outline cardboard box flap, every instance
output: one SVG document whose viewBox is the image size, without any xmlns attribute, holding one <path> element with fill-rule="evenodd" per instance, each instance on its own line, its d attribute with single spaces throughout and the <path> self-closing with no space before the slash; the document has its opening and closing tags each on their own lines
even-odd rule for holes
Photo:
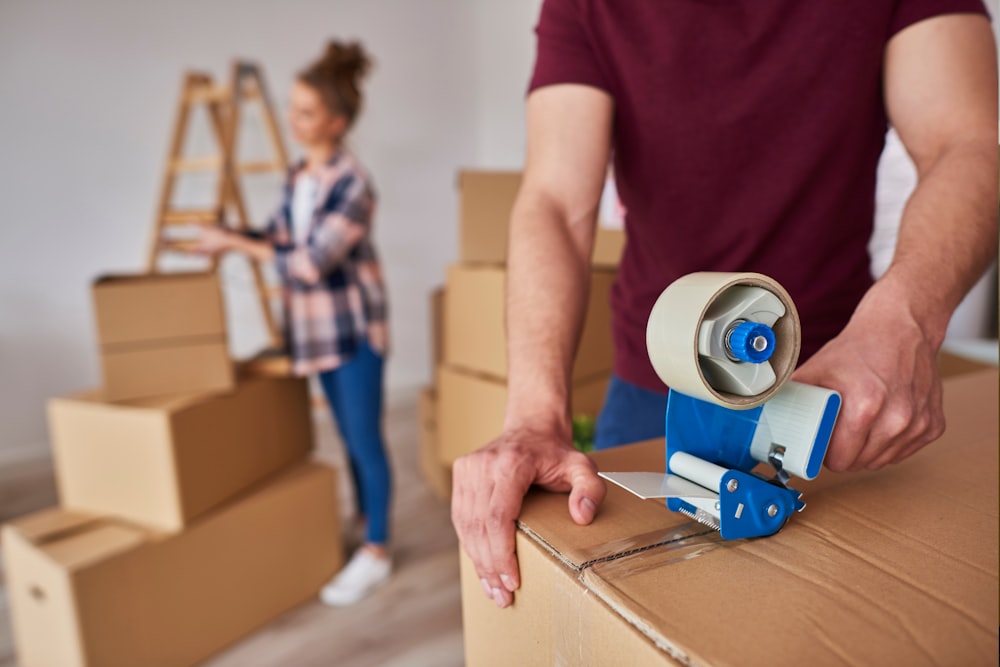
<svg viewBox="0 0 1000 667">
<path fill-rule="evenodd" d="M 594 563 L 619 557 L 694 534 L 704 533 L 704 526 L 690 527 L 688 518 L 668 511 L 661 502 L 639 500 L 616 485 L 607 485 L 607 496 L 590 526 L 579 526 L 573 522 L 568 510 L 568 494 L 555 494 L 536 489 L 526 496 L 519 522 L 520 528 L 573 570 L 581 570 Z M 664 448 L 648 448 L 626 447 L 592 454 L 600 470 L 615 471 L 664 471 Z"/>
<path fill-rule="evenodd" d="M 18 532 L 33 544 L 40 544 L 74 532 L 78 532 L 101 521 L 100 517 L 88 514 L 61 510 L 56 508 L 43 511 L 12 521 L 7 524 L 17 528 Z"/>
<path fill-rule="evenodd" d="M 102 276 L 95 281 L 93 290 L 99 342 L 103 347 L 144 344 L 174 340 L 226 340 L 226 329 L 221 290 L 218 277 L 214 272 L 147 274 L 127 276 Z"/>
<path fill-rule="evenodd" d="M 986 664 L 996 659 L 997 640 L 998 534 L 997 420 L 995 413 L 984 415 L 982 405 L 997 406 L 997 372 L 988 370 L 946 384 L 945 410 L 954 424 L 940 440 L 905 462 L 876 472 L 834 475 L 826 471 L 806 488 L 809 507 L 776 536 L 757 540 L 725 542 L 710 535 L 664 544 L 629 556 L 594 563 L 580 575 L 587 587 L 663 650 L 684 663 L 696 665 L 771 665 L 789 662 L 782 656 L 794 656 L 794 664 Z M 614 500 L 626 510 L 638 511 L 643 502 L 631 497 Z"/>
<path fill-rule="evenodd" d="M 20 539 L 30 543 L 55 563 L 70 571 L 77 570 L 121 552 L 127 551 L 145 542 L 149 534 L 144 530 L 95 516 L 52 509 L 12 522 L 4 535 L 4 539 Z"/>
<path fill-rule="evenodd" d="M 66 402 L 92 404 L 105 410 L 111 407 L 119 407 L 130 410 L 145 409 L 174 413 L 202 403 L 207 399 L 218 395 L 218 392 L 211 391 L 201 392 L 192 392 L 140 398 L 123 399 L 110 401 L 102 390 L 86 390 L 64 397 L 53 397 L 48 400 L 53 403 Z M 246 380 L 251 382 L 255 380 Z"/>
</svg>

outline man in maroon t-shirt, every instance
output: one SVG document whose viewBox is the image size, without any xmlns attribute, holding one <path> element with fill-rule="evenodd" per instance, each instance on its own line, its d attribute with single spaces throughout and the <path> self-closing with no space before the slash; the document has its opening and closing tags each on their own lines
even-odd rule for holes
<svg viewBox="0 0 1000 667">
<path fill-rule="evenodd" d="M 528 147 L 524 180 L 511 218 L 508 289 L 509 395 L 503 436 L 455 464 L 453 519 L 461 541 L 482 580 L 485 594 L 501 606 L 509 605 L 520 582 L 514 550 L 514 525 L 524 493 L 533 484 L 569 493 L 569 512 L 576 523 L 589 524 L 606 492 L 590 460 L 572 449 L 568 411 L 569 373 L 582 322 L 599 194 L 612 147 L 619 194 L 627 210 L 627 244 L 612 297 L 614 307 L 615 371 L 599 431 L 616 421 L 662 424 L 665 388 L 652 370 L 643 342 L 646 319 L 659 292 L 677 277 L 695 271 L 756 271 L 775 277 L 790 293 L 801 315 L 803 357 L 794 379 L 839 390 L 844 403 L 826 460 L 832 470 L 875 468 L 906 458 L 944 432 L 937 354 L 951 313 L 997 252 L 997 82 L 995 46 L 981 0 L 888 0 L 712 2 L 649 0 L 546 0 L 539 19 L 537 63 L 527 104 Z M 876 168 L 888 121 L 895 127 L 918 168 L 919 182 L 902 218 L 894 264 L 873 285 L 866 248 L 872 227 Z"/>
</svg>

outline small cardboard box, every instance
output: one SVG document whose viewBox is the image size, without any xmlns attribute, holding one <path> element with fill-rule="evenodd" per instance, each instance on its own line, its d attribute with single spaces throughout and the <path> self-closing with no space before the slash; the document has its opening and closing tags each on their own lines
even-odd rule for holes
<svg viewBox="0 0 1000 667">
<path fill-rule="evenodd" d="M 488 263 L 501 264 L 506 261 L 509 218 L 521 181 L 521 171 L 495 171 L 461 170 L 458 176 L 458 186 L 460 197 L 460 261 L 470 263 Z"/>
<path fill-rule="evenodd" d="M 437 392 L 433 386 L 423 388 L 420 392 L 419 405 L 420 439 L 420 465 L 424 480 L 436 497 L 442 500 L 449 500 L 451 496 L 452 484 L 451 466 L 442 462 L 439 444 L 437 420 Z"/>
<path fill-rule="evenodd" d="M 617 269 L 624 250 L 626 239 L 624 230 L 606 228 L 598 225 L 595 234 L 592 264 L 595 268 L 604 268 Z"/>
<path fill-rule="evenodd" d="M 232 390 L 235 381 L 233 367 L 228 355 L 225 318 L 218 276 L 214 273 L 178 273 L 103 277 L 94 282 L 93 293 L 105 391 L 108 401 L 182 393 L 209 391 L 223 392 Z"/>
<path fill-rule="evenodd" d="M 533 491 L 525 500 L 515 541 L 523 580 L 512 608 L 500 611 L 485 595 L 468 558 L 461 558 L 466 659 L 468 666 L 503 664 L 533 665 L 554 664 L 739 666 L 812 665 L 995 665 L 998 647 L 998 373 L 994 370 L 954 377 L 945 384 L 945 408 L 949 425 L 945 436 L 905 462 L 874 472 L 836 474 L 826 470 L 813 482 L 795 481 L 809 506 L 774 537 L 726 542 L 714 531 L 668 511 L 662 501 L 642 501 L 613 485 L 592 526 L 576 526 L 568 516 L 566 495 Z M 593 454 L 601 470 L 664 471 L 664 444 L 659 440 Z"/>
<path fill-rule="evenodd" d="M 19 665 L 72 667 L 118 665 L 151 667 L 189 665 L 199 661 L 312 596 L 343 564 L 334 469 L 312 463 L 302 465 L 214 512 L 183 533 L 165 537 L 116 520 L 50 509 L 4 525 L 2 546 Z"/>
<path fill-rule="evenodd" d="M 438 371 L 438 435 L 441 460 L 449 465 L 460 457 L 485 445 L 502 432 L 507 396 L 506 382 L 471 374 L 443 365 Z M 609 372 L 577 381 L 572 388 L 572 414 L 596 417 L 602 407 L 610 377 Z"/>
<path fill-rule="evenodd" d="M 452 265 L 448 271 L 444 335 L 444 357 L 447 365 L 474 373 L 484 374 L 500 379 L 507 378 L 507 352 L 505 322 L 505 268 L 488 266 Z M 613 367 L 613 348 L 611 322 L 610 290 L 615 278 L 614 272 L 598 270 L 592 272 L 587 313 L 572 373 L 574 381 L 610 372 Z"/>
<path fill-rule="evenodd" d="M 177 395 L 117 403 L 106 402 L 98 390 L 49 401 L 48 412 L 59 496 L 64 508 L 117 517 L 165 531 L 178 531 L 201 515 L 269 475 L 306 458 L 314 445 L 307 381 L 301 378 L 260 378 L 243 381 L 232 394 Z"/>
<path fill-rule="evenodd" d="M 501 264 L 506 262 L 508 243 L 508 232 L 511 213 L 521 182 L 521 171 L 496 171 L 462 170 L 457 177 L 460 196 L 460 262 L 470 263 Z M 598 225 L 595 237 L 592 262 L 595 267 L 612 268 L 617 267 L 626 239 L 622 229 L 611 229 Z"/>
</svg>

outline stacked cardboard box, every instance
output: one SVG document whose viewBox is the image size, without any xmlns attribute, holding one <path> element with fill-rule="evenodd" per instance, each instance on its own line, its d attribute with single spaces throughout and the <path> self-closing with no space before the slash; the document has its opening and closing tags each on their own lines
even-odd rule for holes
<svg viewBox="0 0 1000 667">
<path fill-rule="evenodd" d="M 14 636 L 23 665 L 183 665 L 195 663 L 314 594 L 343 563 L 334 470 L 308 461 L 314 440 L 306 380 L 290 377 L 238 377 L 228 353 L 219 278 L 211 273 L 105 277 L 94 284 L 94 296 L 104 375 L 103 388 L 50 400 L 49 417 L 60 506 L 12 522 L 3 527 L 3 549 L 11 599 Z"/>
<path fill-rule="evenodd" d="M 774 537 L 723 542 L 718 533 L 666 509 L 663 502 L 641 501 L 613 484 L 592 525 L 579 527 L 568 517 L 565 495 L 534 491 L 525 499 L 516 539 L 522 584 L 510 609 L 500 610 L 485 597 L 473 567 L 464 553 L 461 560 L 466 663 L 470 666 L 504 664 L 668 665 L 996 665 L 998 640 L 997 407 L 998 374 L 995 368 L 946 378 L 943 397 L 948 427 L 942 438 L 906 461 L 879 471 L 836 474 L 826 470 L 811 482 L 796 481 L 809 506 Z M 594 454 L 600 470 L 664 471 L 663 439 Z"/>
<path fill-rule="evenodd" d="M 421 399 L 422 467 L 430 486 L 442 495 L 451 488 L 447 470 L 455 459 L 489 442 L 501 432 L 506 397 L 507 365 L 504 321 L 507 236 L 509 217 L 522 178 L 519 172 L 463 171 L 458 175 L 460 232 L 460 262 L 449 268 L 445 289 L 431 297 L 434 385 L 425 389 Z M 596 416 L 601 406 L 612 366 L 609 293 L 624 240 L 622 231 L 599 228 L 594 255 L 587 317 L 572 375 L 574 415 Z"/>
</svg>

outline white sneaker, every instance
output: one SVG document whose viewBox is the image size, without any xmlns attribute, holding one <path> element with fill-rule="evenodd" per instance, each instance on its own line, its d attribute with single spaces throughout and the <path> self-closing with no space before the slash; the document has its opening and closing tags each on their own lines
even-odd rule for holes
<svg viewBox="0 0 1000 667">
<path fill-rule="evenodd" d="M 368 549 L 360 548 L 355 552 L 350 561 L 320 592 L 320 601 L 331 606 L 346 606 L 358 602 L 387 580 L 391 574 L 392 564 L 390 556 L 380 557 L 373 554 Z"/>
</svg>

